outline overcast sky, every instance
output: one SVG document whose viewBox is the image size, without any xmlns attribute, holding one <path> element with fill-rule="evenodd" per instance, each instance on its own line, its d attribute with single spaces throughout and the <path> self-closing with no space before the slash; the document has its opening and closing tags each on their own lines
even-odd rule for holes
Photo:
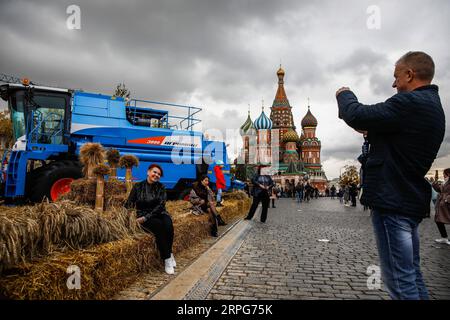
<svg viewBox="0 0 450 320">
<path fill-rule="evenodd" d="M 306 1 L 226 0 L 94 1 L 0 1 L 0 72 L 21 77 L 28 76 L 35 82 L 108 94 L 112 94 L 116 84 L 123 81 L 131 89 L 132 97 L 199 106 L 203 108 L 200 118 L 204 121 L 200 130 L 215 128 L 222 130 L 237 129 L 245 121 L 249 103 L 253 121 L 260 113 L 263 99 L 268 113 L 277 89 L 276 71 L 281 63 L 285 71 L 285 89 L 293 111 L 295 124 L 299 129 L 301 120 L 307 111 L 307 98 L 310 97 L 311 110 L 318 120 L 317 135 L 322 142 L 322 163 L 329 179 L 337 177 L 342 166 L 353 161 L 360 153 L 362 137 L 338 119 L 335 92 L 341 86 L 349 86 L 364 104 L 383 101 L 395 93 L 392 87 L 394 62 L 404 53 L 411 50 L 425 51 L 434 58 L 436 65 L 435 84 L 439 85 L 442 103 L 448 119 L 450 115 L 450 4 L 449 0 L 419 1 Z M 450 167 L 450 126 L 447 121 L 446 135 L 434 167 Z M 70 15 L 66 13 L 67 6 L 77 4 L 81 10 L 81 30 L 68 30 L 66 23 Z M 229 154 L 235 156 L 241 144 L 240 137 L 228 135 Z M 378 22 L 371 5 L 375 5 L 380 14 L 379 29 L 375 28 Z"/>
</svg>

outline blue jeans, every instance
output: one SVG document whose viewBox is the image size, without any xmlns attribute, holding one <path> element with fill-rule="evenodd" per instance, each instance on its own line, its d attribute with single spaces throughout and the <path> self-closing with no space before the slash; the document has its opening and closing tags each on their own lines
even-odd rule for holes
<svg viewBox="0 0 450 320">
<path fill-rule="evenodd" d="M 296 192 L 297 203 L 301 203 L 303 199 L 303 192 L 301 191 L 297 191 L 299 192 Z"/>
<path fill-rule="evenodd" d="M 217 189 L 217 194 L 216 198 L 218 204 L 219 203 L 222 201 L 222 189 Z"/>
<path fill-rule="evenodd" d="M 419 239 L 418 227 L 423 218 L 408 217 L 391 212 L 386 212 L 379 210 L 372 210 L 372 219 L 380 260 L 383 281 L 392 299 L 409 300 L 429 299 L 428 293 L 420 269 Z"/>
</svg>

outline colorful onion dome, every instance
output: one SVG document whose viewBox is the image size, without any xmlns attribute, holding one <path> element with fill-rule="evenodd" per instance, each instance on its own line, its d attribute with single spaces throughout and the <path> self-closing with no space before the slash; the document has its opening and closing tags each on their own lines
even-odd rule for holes
<svg viewBox="0 0 450 320">
<path fill-rule="evenodd" d="M 269 117 L 268 118 L 264 112 L 264 107 L 261 109 L 263 110 L 261 114 L 254 122 L 254 127 L 258 130 L 268 130 L 272 129 L 272 125 L 273 125 L 272 121 Z"/>
<path fill-rule="evenodd" d="M 299 137 L 297 133 L 291 128 L 285 133 L 282 139 L 282 142 L 286 143 L 291 142 L 295 142 L 299 141 Z"/>
<path fill-rule="evenodd" d="M 308 111 L 304 118 L 302 119 L 301 124 L 303 128 L 306 127 L 317 127 L 318 122 L 316 118 L 314 117 L 310 111 L 310 107 L 308 105 Z"/>
<path fill-rule="evenodd" d="M 250 117 L 250 110 L 248 113 L 248 116 L 246 120 L 242 126 L 240 128 L 240 132 L 241 136 L 244 135 L 251 134 L 255 133 L 253 132 L 255 128 L 253 124 L 253 122 Z"/>
</svg>

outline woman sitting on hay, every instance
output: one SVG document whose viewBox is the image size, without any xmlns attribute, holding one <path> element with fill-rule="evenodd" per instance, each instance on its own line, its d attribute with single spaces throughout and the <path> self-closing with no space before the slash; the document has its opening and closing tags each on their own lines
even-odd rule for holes
<svg viewBox="0 0 450 320">
<path fill-rule="evenodd" d="M 152 164 L 148 167 L 147 174 L 147 179 L 140 182 L 134 185 L 131 191 L 125 206 L 129 208 L 135 207 L 137 211 L 137 222 L 141 224 L 146 231 L 153 233 L 156 239 L 156 243 L 161 257 L 164 261 L 165 267 L 165 272 L 169 274 L 174 274 L 174 268 L 176 264 L 174 257 L 172 253 L 172 248 L 174 236 L 174 230 L 172 220 L 165 207 L 167 197 L 165 188 L 163 184 L 159 182 L 160 178 L 163 174 L 162 168 L 156 164 Z"/>
<path fill-rule="evenodd" d="M 209 186 L 209 179 L 207 175 L 202 175 L 199 180 L 193 184 L 193 187 L 190 193 L 190 201 L 193 206 L 191 212 L 195 215 L 199 215 L 207 213 L 210 215 L 212 222 L 211 234 L 214 238 L 218 236 L 218 225 L 226 225 L 226 224 L 221 217 L 217 212 L 214 202 L 214 197 L 212 192 Z"/>
</svg>

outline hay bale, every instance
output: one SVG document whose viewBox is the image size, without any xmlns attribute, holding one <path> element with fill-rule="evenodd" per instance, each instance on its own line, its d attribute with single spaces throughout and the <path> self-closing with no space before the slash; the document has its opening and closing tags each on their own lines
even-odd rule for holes
<svg viewBox="0 0 450 320">
<path fill-rule="evenodd" d="M 48 300 L 63 299 L 107 299 L 133 282 L 140 273 L 156 268 L 159 261 L 155 259 L 156 251 L 153 236 L 145 235 L 135 239 L 126 239 L 97 246 L 88 250 L 82 250 L 60 254 L 44 258 L 32 264 L 24 264 L 17 268 L 15 273 L 0 279 L 0 293 L 11 299 L 44 299 Z M 68 267 L 73 265 L 80 267 L 81 285 L 81 290 L 68 290 L 67 281 L 70 275 L 67 271 Z"/>
<path fill-rule="evenodd" d="M 128 210 L 122 207 L 101 214 L 89 208 L 77 205 L 70 201 L 62 201 L 54 203 L 44 202 L 34 206 L 18 207 L 2 211 L 0 215 L 0 264 L 5 270 L 24 261 L 28 261 L 37 256 L 47 255 L 56 250 L 62 251 L 86 248 L 96 244 L 104 243 L 135 236 L 144 232 L 136 222 L 136 215 L 134 210 Z"/>
<path fill-rule="evenodd" d="M 97 216 L 99 220 L 113 221 L 125 230 L 116 229 L 117 234 L 124 239 L 91 246 L 87 249 L 73 250 L 62 252 L 55 252 L 49 256 L 41 257 L 32 263 L 23 262 L 11 269 L 0 278 L 0 295 L 14 299 L 108 299 L 131 284 L 142 273 L 154 269 L 162 270 L 162 265 L 153 235 L 128 230 L 136 227 L 135 216 L 124 215 L 125 209 L 114 209 Z M 175 254 L 188 249 L 210 235 L 210 224 L 208 215 L 196 216 L 189 213 L 190 203 L 183 201 L 168 201 L 167 208 L 173 219 L 175 236 L 173 250 Z M 70 207 L 64 207 L 64 204 L 53 204 L 47 209 L 48 204 L 41 204 L 47 214 L 46 219 L 48 236 L 51 241 L 59 240 L 51 237 L 50 230 L 58 231 L 57 222 L 64 219 L 58 215 L 54 221 L 50 216 L 58 209 L 65 213 L 64 224 L 73 224 L 72 234 L 65 229 L 59 231 L 61 235 L 70 235 L 70 238 L 75 238 L 77 228 L 85 228 L 80 220 L 82 214 L 78 210 L 70 211 Z M 228 220 L 245 215 L 250 205 L 250 198 L 245 201 L 239 200 L 230 200 L 220 210 L 221 215 Z M 72 265 L 79 266 L 81 273 L 81 290 L 69 290 L 66 285 L 68 277 L 67 268 Z M 91 243 L 95 234 L 88 229 L 81 236 L 83 244 Z M 95 241 L 105 241 L 109 236 L 108 232 L 97 227 L 97 232 L 105 237 Z M 129 231 L 132 236 L 125 236 Z M 83 208 L 90 212 L 95 211 Z"/>
<path fill-rule="evenodd" d="M 0 294 L 12 299 L 108 299 L 128 286 L 143 272 L 147 272 L 151 269 L 162 269 L 162 264 L 153 234 L 145 234 L 134 238 L 130 238 L 95 246 L 89 249 L 60 253 L 43 258 L 33 264 L 25 263 L 19 266 L 8 275 L 0 279 Z M 210 226 L 207 216 L 195 216 L 189 215 L 174 221 L 175 235 L 173 249 L 174 255 L 191 247 L 209 235 Z M 67 268 L 72 265 L 79 266 L 81 273 L 81 290 L 68 290 L 66 283 L 68 277 Z"/>
<path fill-rule="evenodd" d="M 27 208 L 15 207 L 3 207 L 0 211 L 0 275 L 4 269 L 9 268 L 19 263 L 33 258 L 38 255 L 39 249 L 39 243 L 42 236 L 42 232 L 36 212 Z"/>
<path fill-rule="evenodd" d="M 62 196 L 61 199 L 71 200 L 83 205 L 94 207 L 95 203 L 96 181 L 88 179 L 77 179 L 71 183 L 71 190 L 69 193 Z M 105 206 L 107 210 L 113 207 L 118 207 L 123 206 L 127 199 L 126 192 L 126 187 L 125 183 L 117 180 L 110 180 L 105 182 Z"/>
<path fill-rule="evenodd" d="M 248 195 L 243 191 L 239 190 L 236 191 L 223 193 L 223 199 L 226 200 L 244 200 L 249 199 Z"/>
</svg>

